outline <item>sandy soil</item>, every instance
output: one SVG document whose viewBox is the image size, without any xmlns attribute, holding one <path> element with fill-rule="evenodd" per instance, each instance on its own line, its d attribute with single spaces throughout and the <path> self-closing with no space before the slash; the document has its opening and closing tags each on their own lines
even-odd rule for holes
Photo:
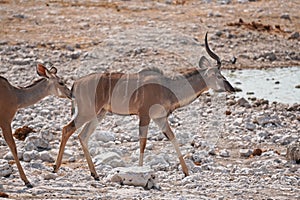
<svg viewBox="0 0 300 200">
<path fill-rule="evenodd" d="M 230 60 L 234 55 L 237 59 L 237 64 L 223 63 L 226 68 L 240 68 L 253 67 L 257 68 L 268 67 L 299 66 L 300 61 L 299 48 L 300 37 L 296 35 L 300 30 L 299 4 L 297 0 L 285 1 L 275 0 L 277 1 L 263 0 L 245 3 L 232 2 L 224 5 L 213 1 L 209 3 L 202 1 L 185 0 L 175 1 L 168 0 L 146 1 L 84 1 L 66 0 L 32 1 L 15 1 L 11 4 L 10 1 L 2 0 L 0 11 L 1 15 L 0 26 L 0 43 L 16 44 L 25 43 L 38 45 L 42 48 L 48 48 L 52 50 L 65 48 L 69 45 L 85 50 L 99 46 L 105 39 L 111 35 L 131 29 L 138 30 L 142 27 L 168 28 L 176 33 L 182 33 L 202 42 L 206 31 L 212 35 L 212 48 L 225 60 Z"/>
</svg>

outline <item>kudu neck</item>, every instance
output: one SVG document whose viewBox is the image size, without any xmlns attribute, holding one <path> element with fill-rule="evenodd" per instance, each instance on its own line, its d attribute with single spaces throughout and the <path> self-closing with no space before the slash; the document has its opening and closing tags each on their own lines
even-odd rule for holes
<svg viewBox="0 0 300 200">
<path fill-rule="evenodd" d="M 204 70 L 198 69 L 199 68 L 195 68 L 187 72 L 186 72 L 181 75 L 175 77 L 172 82 L 170 86 L 175 94 L 178 100 L 178 105 L 174 106 L 177 107 L 181 107 L 186 105 L 189 104 L 196 99 L 199 95 L 208 90 L 207 84 L 206 83 L 203 77 Z"/>
<path fill-rule="evenodd" d="M 43 78 L 37 81 L 31 85 L 26 87 L 18 88 L 16 88 L 16 94 L 18 102 L 18 106 L 19 108 L 23 108 L 34 104 L 36 103 L 48 95 L 49 95 L 50 88 L 48 80 Z"/>
</svg>

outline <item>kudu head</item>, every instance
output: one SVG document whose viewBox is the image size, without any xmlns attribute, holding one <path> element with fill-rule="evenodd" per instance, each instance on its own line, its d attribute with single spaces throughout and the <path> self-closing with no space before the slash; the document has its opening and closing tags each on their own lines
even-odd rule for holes
<svg viewBox="0 0 300 200">
<path fill-rule="evenodd" d="M 49 85 L 49 94 L 58 96 L 59 97 L 63 98 L 67 98 L 71 99 L 71 92 L 67 87 L 61 78 L 56 75 L 57 71 L 58 70 L 54 67 L 53 67 L 49 70 L 41 64 L 37 64 L 36 70 L 38 75 L 44 78 L 46 78 Z"/>
<path fill-rule="evenodd" d="M 232 86 L 221 73 L 220 69 L 221 67 L 221 61 L 219 57 L 213 52 L 210 49 L 208 45 L 207 38 L 207 34 L 206 32 L 205 39 L 205 47 L 207 52 L 210 56 L 212 58 L 217 61 L 217 64 L 213 67 L 205 56 L 202 56 L 199 61 L 199 66 L 203 71 L 204 72 L 202 75 L 208 88 L 212 89 L 217 92 L 226 92 L 224 91 L 231 92 L 235 92 L 234 88 Z"/>
</svg>

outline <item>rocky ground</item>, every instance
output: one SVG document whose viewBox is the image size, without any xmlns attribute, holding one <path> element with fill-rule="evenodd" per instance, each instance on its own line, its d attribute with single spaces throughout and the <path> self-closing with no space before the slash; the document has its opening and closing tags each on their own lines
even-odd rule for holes
<svg viewBox="0 0 300 200">
<path fill-rule="evenodd" d="M 261 99 L 243 100 L 231 95 L 204 94 L 189 106 L 179 109 L 170 116 L 172 127 L 178 138 L 191 174 L 188 178 L 183 176 L 174 150 L 170 142 L 165 139 L 156 126 L 151 124 L 144 163 L 154 169 L 161 190 L 122 185 L 110 181 L 113 169 L 120 166 L 136 166 L 138 162 L 138 119 L 133 116 L 128 117 L 109 115 L 101 123 L 89 143 L 91 153 L 101 180 L 97 182 L 91 178 L 77 135 L 72 136 L 67 144 L 63 166 L 57 174 L 52 173 L 52 166 L 58 152 L 62 126 L 70 120 L 70 101 L 49 96 L 37 104 L 18 111 L 12 126 L 14 130 L 27 125 L 35 130 L 23 141 L 16 140 L 23 167 L 34 188 L 28 189 L 24 187 L 4 139 L 0 135 L 0 190 L 16 199 L 167 199 L 300 199 L 299 165 L 287 159 L 286 152 L 288 146 L 299 141 L 300 119 L 300 109 L 299 104 L 292 105 L 269 102 Z M 145 67 L 158 67 L 168 74 L 176 74 L 179 70 L 196 64 L 201 55 L 205 54 L 203 42 L 205 32 L 209 31 L 209 42 L 211 47 L 223 60 L 223 67 L 232 69 L 300 66 L 299 6 L 297 1 L 237 1 L 84 1 L 17 1 L 13 2 L 2 0 L 0 4 L 0 58 L 1 62 L 0 75 L 6 77 L 12 84 L 24 86 L 38 78 L 34 69 L 37 62 L 53 65 L 58 68 L 59 75 L 65 78 L 70 86 L 76 78 L 94 72 L 113 71 L 136 72 Z M 229 61 L 234 57 L 238 58 L 234 65 Z"/>
</svg>

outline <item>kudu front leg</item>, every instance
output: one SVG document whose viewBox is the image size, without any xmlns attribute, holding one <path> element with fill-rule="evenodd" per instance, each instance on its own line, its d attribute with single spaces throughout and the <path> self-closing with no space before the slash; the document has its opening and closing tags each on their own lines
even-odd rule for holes
<svg viewBox="0 0 300 200">
<path fill-rule="evenodd" d="M 69 138 L 76 130 L 76 126 L 74 120 L 72 120 L 69 124 L 64 127 L 63 128 L 62 133 L 62 137 L 61 141 L 58 155 L 54 166 L 52 167 L 54 168 L 53 172 L 57 173 L 57 172 L 61 165 L 64 152 L 65 147 L 67 142 Z"/>
<path fill-rule="evenodd" d="M 143 166 L 143 162 L 144 152 L 146 146 L 148 130 L 149 125 L 150 121 L 150 118 L 146 117 L 140 117 L 139 128 L 139 136 L 140 148 L 139 165 L 139 166 Z"/>
<path fill-rule="evenodd" d="M 189 175 L 188 170 L 188 169 L 181 153 L 178 142 L 174 134 L 169 125 L 168 120 L 167 118 L 161 118 L 157 119 L 154 119 L 154 121 L 159 127 L 167 138 L 170 140 L 174 147 L 180 162 L 182 169 L 182 170 L 186 177 L 187 176 Z"/>
<path fill-rule="evenodd" d="M 29 181 L 28 180 L 25 174 L 21 165 L 17 154 L 17 150 L 15 142 L 12 135 L 12 131 L 10 125 L 10 123 L 6 123 L 9 125 L 5 126 L 2 126 L 3 135 L 6 142 L 10 149 L 15 161 L 21 178 L 25 184 L 28 188 L 32 188 L 33 187 Z"/>
</svg>

